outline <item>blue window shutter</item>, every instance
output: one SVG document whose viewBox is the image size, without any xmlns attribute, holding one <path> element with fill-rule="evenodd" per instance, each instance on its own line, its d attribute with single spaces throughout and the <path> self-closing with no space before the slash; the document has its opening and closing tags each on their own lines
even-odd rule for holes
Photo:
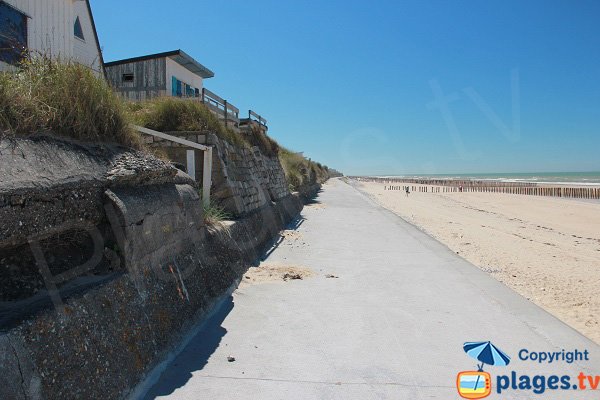
<svg viewBox="0 0 600 400">
<path fill-rule="evenodd" d="M 172 96 L 176 97 L 177 95 L 177 85 L 178 81 L 176 77 L 174 76 L 172 76 Z"/>
</svg>

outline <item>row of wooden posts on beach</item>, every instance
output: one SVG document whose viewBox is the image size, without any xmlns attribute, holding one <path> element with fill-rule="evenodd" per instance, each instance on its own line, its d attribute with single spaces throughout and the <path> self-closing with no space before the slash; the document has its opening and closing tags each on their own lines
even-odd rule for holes
<svg viewBox="0 0 600 400">
<path fill-rule="evenodd" d="M 361 178 L 358 180 L 383 183 L 385 190 L 395 190 L 405 192 L 407 188 L 411 192 L 434 193 L 461 192 L 476 192 L 499 193 L 573 198 L 592 199 L 600 199 L 600 188 L 596 187 L 553 187 L 539 186 L 535 183 L 517 182 L 501 182 L 454 180 L 401 179 L 375 178 Z M 409 183 L 414 185 L 397 185 L 397 183 Z M 414 186 L 415 183 L 424 186 Z"/>
<path fill-rule="evenodd" d="M 473 186 L 461 187 L 463 186 L 453 187 L 441 186 L 398 186 L 386 185 L 384 190 L 393 190 L 406 191 L 407 187 L 410 192 L 435 193 L 458 192 L 483 192 L 494 193 L 517 194 L 541 196 L 566 197 L 574 198 L 595 199 L 600 199 L 600 188 L 579 188 L 557 187 L 505 187 L 493 186 L 489 187 Z"/>
</svg>

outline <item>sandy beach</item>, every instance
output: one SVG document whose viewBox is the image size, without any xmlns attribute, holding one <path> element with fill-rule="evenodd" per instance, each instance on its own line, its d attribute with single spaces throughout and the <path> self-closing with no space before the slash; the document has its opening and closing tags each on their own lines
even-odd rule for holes
<svg viewBox="0 0 600 400">
<path fill-rule="evenodd" d="M 408 197 L 401 191 L 384 190 L 384 183 L 354 182 L 357 187 L 376 201 L 445 244 L 452 250 L 596 342 L 600 342 L 600 202 L 591 201 L 494 193 L 428 193 L 412 192 Z"/>
</svg>

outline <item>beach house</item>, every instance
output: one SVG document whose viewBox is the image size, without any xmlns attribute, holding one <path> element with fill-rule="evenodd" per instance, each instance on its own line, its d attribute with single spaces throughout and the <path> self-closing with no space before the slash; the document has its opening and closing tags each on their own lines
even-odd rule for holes
<svg viewBox="0 0 600 400">
<path fill-rule="evenodd" d="M 144 100 L 162 96 L 170 96 L 202 102 L 224 122 L 230 127 L 237 128 L 240 122 L 239 115 L 239 109 L 226 100 L 205 88 L 203 83 L 205 79 L 212 78 L 214 73 L 182 50 L 175 50 L 166 52 L 119 60 L 105 63 L 106 76 L 115 91 L 127 99 L 135 101 Z"/>
<path fill-rule="evenodd" d="M 75 61 L 89 67 L 100 75 L 102 72 L 103 60 L 89 0 L 0 0 L 0 70 L 9 70 L 22 59 L 26 51 L 33 55 L 43 55 L 66 61 Z"/>
<path fill-rule="evenodd" d="M 190 56 L 182 50 L 175 50 L 166 52 L 125 59 L 105 63 L 106 77 L 117 93 L 130 100 L 143 100 L 161 96 L 170 96 L 200 99 L 202 94 L 203 80 L 214 76 L 213 72 Z"/>
</svg>

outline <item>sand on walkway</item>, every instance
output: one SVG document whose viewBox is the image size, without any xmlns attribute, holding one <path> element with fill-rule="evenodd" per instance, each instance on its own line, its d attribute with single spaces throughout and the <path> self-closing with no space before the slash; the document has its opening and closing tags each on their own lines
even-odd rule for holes
<svg viewBox="0 0 600 400">
<path fill-rule="evenodd" d="M 600 342 L 600 203 L 558 198 L 492 193 L 429 193 L 411 192 L 408 197 L 401 191 L 385 190 L 382 183 L 355 182 L 356 187 L 384 206 L 437 239 L 461 256 L 543 308 L 596 342 Z"/>
</svg>

